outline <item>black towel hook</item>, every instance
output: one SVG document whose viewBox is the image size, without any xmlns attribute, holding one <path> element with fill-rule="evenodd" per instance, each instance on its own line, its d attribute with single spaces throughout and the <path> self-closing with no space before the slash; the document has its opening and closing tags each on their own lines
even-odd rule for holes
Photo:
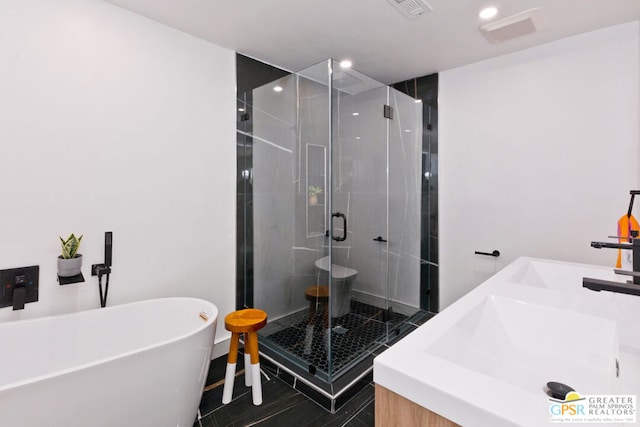
<svg viewBox="0 0 640 427">
<path fill-rule="evenodd" d="M 632 213 L 632 209 L 634 201 L 635 195 L 636 195 L 640 194 L 640 190 L 630 190 L 630 196 L 631 194 L 629 206 L 627 214 L 627 217 L 630 218 Z"/>
</svg>

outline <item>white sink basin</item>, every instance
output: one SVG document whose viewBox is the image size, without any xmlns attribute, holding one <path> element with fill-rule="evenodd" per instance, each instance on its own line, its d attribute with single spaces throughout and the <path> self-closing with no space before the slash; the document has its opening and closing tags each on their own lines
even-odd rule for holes
<svg viewBox="0 0 640 427">
<path fill-rule="evenodd" d="M 567 384 L 584 393 L 600 393 L 611 392 L 615 375 L 618 350 L 618 339 L 616 323 L 611 320 L 537 304 L 502 296 L 491 295 L 462 317 L 438 339 L 424 350 L 428 353 L 534 393 L 539 393 L 550 380 Z"/>
<path fill-rule="evenodd" d="M 508 270 L 510 274 L 505 278 L 510 282 L 519 284 L 568 292 L 594 292 L 582 287 L 582 278 L 587 277 L 612 281 L 623 282 L 627 280 L 627 276 L 616 275 L 612 268 L 558 262 L 528 258 L 522 258 L 513 263 L 513 269 L 505 268 L 505 274 Z"/>
<path fill-rule="evenodd" d="M 562 307 L 590 314 L 606 317 L 614 320 L 625 327 L 618 330 L 624 346 L 632 348 L 636 352 L 640 352 L 640 297 L 605 291 L 598 292 L 582 287 L 582 280 L 586 277 L 618 282 L 627 282 L 631 277 L 615 274 L 612 267 L 606 267 L 524 257 L 517 260 L 498 273 L 495 277 L 510 283 L 539 288 L 565 293 L 569 295 L 580 295 L 582 299 L 576 300 L 571 296 L 562 303 Z M 556 302 L 563 297 L 555 296 Z"/>
</svg>

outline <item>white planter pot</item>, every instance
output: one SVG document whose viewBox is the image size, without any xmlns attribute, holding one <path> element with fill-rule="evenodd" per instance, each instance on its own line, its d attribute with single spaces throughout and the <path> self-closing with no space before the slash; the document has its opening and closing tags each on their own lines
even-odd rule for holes
<svg viewBox="0 0 640 427">
<path fill-rule="evenodd" d="M 60 256 L 58 258 L 58 275 L 61 277 L 72 277 L 80 274 L 82 265 L 82 254 L 76 254 L 75 258 L 65 259 Z"/>
</svg>

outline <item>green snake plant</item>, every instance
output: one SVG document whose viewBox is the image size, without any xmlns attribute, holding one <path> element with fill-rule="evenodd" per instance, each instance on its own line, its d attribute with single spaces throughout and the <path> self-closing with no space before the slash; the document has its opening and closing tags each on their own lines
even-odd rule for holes
<svg viewBox="0 0 640 427">
<path fill-rule="evenodd" d="M 77 252 L 78 250 L 83 236 L 77 237 L 72 233 L 66 240 L 59 236 L 61 243 L 62 249 L 62 253 L 61 257 L 64 259 L 70 259 L 76 257 Z"/>
<path fill-rule="evenodd" d="M 319 194 L 323 193 L 323 191 L 322 187 L 316 186 L 309 186 L 308 188 L 308 192 L 309 196 L 319 195 Z"/>
</svg>

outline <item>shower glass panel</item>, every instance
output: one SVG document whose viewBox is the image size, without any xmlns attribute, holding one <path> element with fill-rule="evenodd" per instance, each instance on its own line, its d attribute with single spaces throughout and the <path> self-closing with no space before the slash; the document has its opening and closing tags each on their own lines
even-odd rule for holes
<svg viewBox="0 0 640 427">
<path fill-rule="evenodd" d="M 398 324 L 419 310 L 420 238 L 420 152 L 421 106 L 411 98 L 355 71 L 341 69 L 335 61 L 329 60 L 265 85 L 239 97 L 246 105 L 251 126 L 243 126 L 252 145 L 252 171 L 244 172 L 252 188 L 253 229 L 253 286 L 244 293 L 254 298 L 245 304 L 266 310 L 269 316 L 269 324 L 259 332 L 261 350 L 329 384 L 396 336 Z"/>
<path fill-rule="evenodd" d="M 422 148 L 422 104 L 414 99 L 390 87 L 388 93 L 388 104 L 393 108 L 393 120 L 387 120 L 388 130 L 388 229 L 389 241 L 387 249 L 388 253 L 388 325 L 390 332 L 400 323 L 418 313 L 420 304 L 420 268 L 423 261 L 420 257 L 421 225 Z"/>
<path fill-rule="evenodd" d="M 388 157 L 387 120 L 382 113 L 387 102 L 388 87 L 351 69 L 342 69 L 335 61 L 332 65 L 332 82 L 331 209 L 333 216 L 333 238 L 330 244 L 333 280 L 331 284 L 330 329 L 331 368 L 333 372 L 338 372 L 359 361 L 359 356 L 367 354 L 381 341 L 385 341 L 387 332 L 386 315 L 388 307 L 388 214 L 387 197 L 388 177 L 387 173 Z"/>
</svg>

